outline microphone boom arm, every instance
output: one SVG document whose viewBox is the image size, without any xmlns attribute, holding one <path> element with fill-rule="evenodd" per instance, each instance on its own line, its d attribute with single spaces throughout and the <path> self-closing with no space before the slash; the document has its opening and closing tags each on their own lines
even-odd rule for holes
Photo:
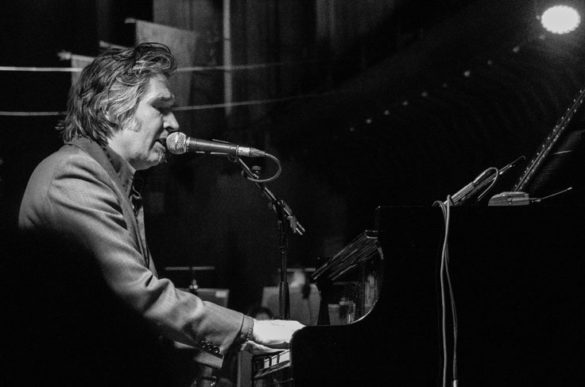
<svg viewBox="0 0 585 387">
<path fill-rule="evenodd" d="M 284 200 L 278 199 L 274 193 L 262 182 L 257 181 L 259 177 L 254 173 L 242 159 L 238 157 L 237 160 L 246 176 L 246 179 L 251 180 L 261 191 L 264 196 L 269 199 L 272 208 L 278 215 L 281 214 L 288 220 L 291 231 L 295 234 L 302 235 L 305 233 L 305 229 L 293 214 L 291 209 Z"/>
</svg>

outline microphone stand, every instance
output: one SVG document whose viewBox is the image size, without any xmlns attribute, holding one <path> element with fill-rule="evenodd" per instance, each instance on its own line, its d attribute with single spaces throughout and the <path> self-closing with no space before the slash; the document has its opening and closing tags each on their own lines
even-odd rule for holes
<svg viewBox="0 0 585 387">
<path fill-rule="evenodd" d="M 279 249 L 281 260 L 279 292 L 279 316 L 283 319 L 290 319 L 290 299 L 289 288 L 287 280 L 288 240 L 288 235 L 291 230 L 293 234 L 303 235 L 306 231 L 302 225 L 298 222 L 291 209 L 284 200 L 277 198 L 267 187 L 263 182 L 253 182 L 260 189 L 262 194 L 270 201 L 271 207 L 276 214 L 277 218 L 279 237 Z M 260 178 L 257 174 L 253 172 L 243 160 L 238 157 L 237 160 L 246 176 L 255 179 Z"/>
</svg>

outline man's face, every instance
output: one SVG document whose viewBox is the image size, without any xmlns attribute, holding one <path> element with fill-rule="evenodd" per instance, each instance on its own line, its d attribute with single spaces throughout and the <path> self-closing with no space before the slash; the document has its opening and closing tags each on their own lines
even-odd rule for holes
<svg viewBox="0 0 585 387">
<path fill-rule="evenodd" d="M 117 151 L 137 170 L 147 169 L 158 164 L 164 160 L 166 150 L 165 141 L 169 131 L 178 130 L 179 126 L 172 111 L 175 100 L 173 95 L 169 89 L 166 77 L 159 76 L 150 79 L 147 91 L 140 101 L 134 116 L 135 124 L 130 128 L 123 128 L 113 140 L 117 143 L 119 147 L 113 146 L 113 149 Z"/>
</svg>

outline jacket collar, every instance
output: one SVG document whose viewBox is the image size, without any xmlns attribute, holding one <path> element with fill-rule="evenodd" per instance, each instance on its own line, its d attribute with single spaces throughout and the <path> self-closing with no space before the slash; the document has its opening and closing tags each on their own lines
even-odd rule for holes
<svg viewBox="0 0 585 387">
<path fill-rule="evenodd" d="M 129 198 L 132 191 L 132 186 L 134 181 L 135 171 L 130 164 L 108 146 L 102 146 L 96 142 L 88 138 L 82 137 L 78 137 L 66 143 L 75 146 L 85 151 L 93 157 L 108 172 L 124 194 Z"/>
</svg>

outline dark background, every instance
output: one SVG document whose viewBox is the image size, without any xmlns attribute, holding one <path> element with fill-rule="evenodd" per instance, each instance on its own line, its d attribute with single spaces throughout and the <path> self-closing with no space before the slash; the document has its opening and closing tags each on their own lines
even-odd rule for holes
<svg viewBox="0 0 585 387">
<path fill-rule="evenodd" d="M 231 1 L 233 65 L 292 61 L 295 65 L 234 73 L 234 101 L 269 100 L 294 97 L 287 101 L 235 107 L 227 117 L 221 108 L 176 113 L 180 120 L 197 125 L 183 129 L 194 137 L 224 139 L 268 150 L 283 162 L 283 175 L 268 186 L 289 204 L 308 234 L 290 237 L 290 266 L 314 268 L 318 257 L 332 256 L 362 230 L 375 227 L 374 209 L 380 205 L 429 205 L 455 192 L 489 166 L 502 166 L 524 154 L 529 160 L 585 84 L 583 28 L 561 37 L 543 31 L 535 17 L 545 1 L 507 0 L 462 0 L 349 2 L 344 1 Z M 230 306 L 243 311 L 260 299 L 262 286 L 274 285 L 279 261 L 275 216 L 255 187 L 240 176 L 238 166 L 222 158 L 183 156 L 147 173 L 147 198 L 164 193 L 162 210 L 147 205 L 147 231 L 157 266 L 213 265 L 217 268 L 212 286 L 231 288 Z M 0 13 L 1 66 L 69 66 L 56 56 L 61 50 L 94 57 L 100 50 L 99 41 L 131 46 L 134 36 L 124 21 L 128 16 L 152 22 L 156 15 L 152 7 L 191 7 L 191 29 L 200 34 L 198 64 L 221 65 L 222 6 L 218 1 L 165 2 L 161 1 L 27 0 L 2 2 Z M 0 117 L 0 215 L 2 231 L 15 225 L 20 198 L 33 167 L 61 144 L 54 127 L 60 117 Z M 0 72 L 0 111 L 64 111 L 70 73 Z M 556 199 L 558 203 L 582 202 L 582 174 L 579 151 L 574 158 L 551 174 L 552 178 L 531 191 L 541 197 L 572 185 L 574 190 Z M 222 103 L 222 73 L 197 74 L 195 86 L 204 103 Z M 515 166 L 492 192 L 509 191 L 525 166 Z M 570 121 L 570 131 L 580 151 L 581 111 Z M 327 24 L 316 4 L 325 7 L 335 3 L 336 25 Z"/>
</svg>

